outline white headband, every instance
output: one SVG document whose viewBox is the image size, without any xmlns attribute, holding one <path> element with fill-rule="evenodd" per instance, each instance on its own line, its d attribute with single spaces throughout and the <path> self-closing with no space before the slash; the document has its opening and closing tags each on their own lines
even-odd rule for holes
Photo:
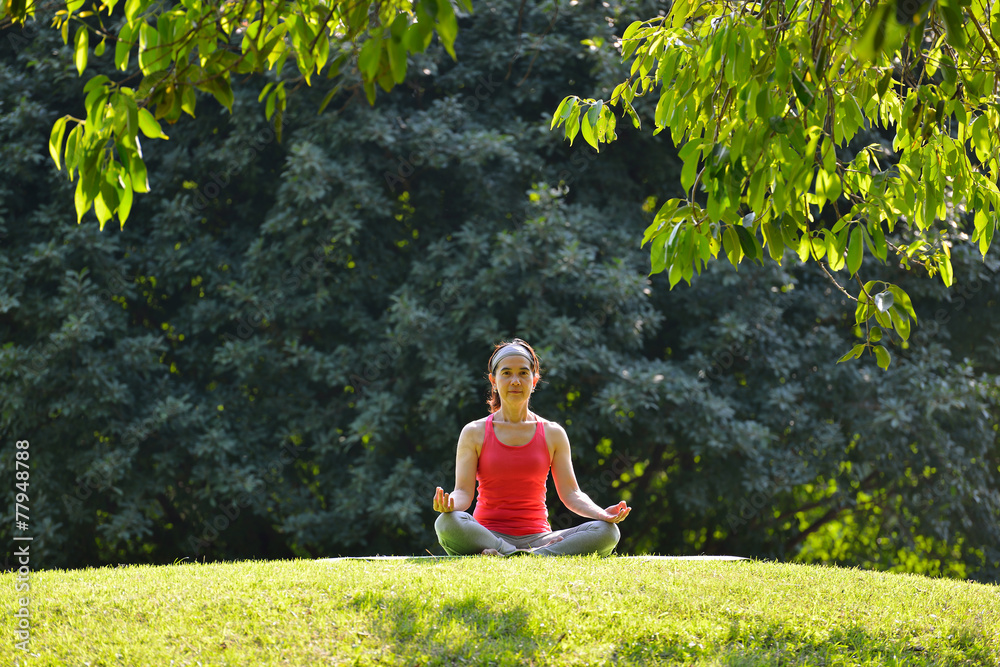
<svg viewBox="0 0 1000 667">
<path fill-rule="evenodd" d="M 491 374 L 495 375 L 496 367 L 502 359 L 515 355 L 524 357 L 529 363 L 529 367 L 533 366 L 532 356 L 529 350 L 522 345 L 514 343 L 505 346 L 498 351 L 494 356 L 490 370 Z"/>
</svg>

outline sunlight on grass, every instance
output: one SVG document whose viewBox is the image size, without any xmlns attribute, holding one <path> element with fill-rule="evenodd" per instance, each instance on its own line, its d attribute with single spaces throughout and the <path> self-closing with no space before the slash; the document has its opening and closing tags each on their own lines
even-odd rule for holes
<svg viewBox="0 0 1000 667">
<path fill-rule="evenodd" d="M 996 665 L 1000 659 L 1000 600 L 998 587 L 908 575 L 760 562 L 699 562 L 582 558 L 476 558 L 416 561 L 272 561 L 37 572 L 31 578 L 31 651 L 39 655 L 26 663 L 9 638 L 1 652 L 9 664 L 54 665 L 341 665 L 416 665 L 487 664 L 583 665 L 673 663 L 704 665 Z M 2 609 L 7 628 L 13 625 L 11 604 Z M 2 584 L 12 591 L 14 575 L 6 573 Z"/>
</svg>

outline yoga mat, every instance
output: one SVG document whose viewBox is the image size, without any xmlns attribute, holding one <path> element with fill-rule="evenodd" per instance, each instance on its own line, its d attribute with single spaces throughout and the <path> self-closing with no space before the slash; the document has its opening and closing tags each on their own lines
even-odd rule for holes
<svg viewBox="0 0 1000 667">
<path fill-rule="evenodd" d="M 391 555 L 373 555 L 371 556 L 354 556 L 321 558 L 316 560 L 323 562 L 346 560 L 421 560 L 450 559 L 478 557 L 478 555 L 467 556 L 427 555 L 413 555 L 409 556 Z M 730 561 L 749 560 L 746 558 L 737 556 L 721 555 L 662 556 L 656 555 L 637 555 L 635 556 L 611 556 L 610 558 L 645 560 L 660 560 L 715 561 Z"/>
</svg>

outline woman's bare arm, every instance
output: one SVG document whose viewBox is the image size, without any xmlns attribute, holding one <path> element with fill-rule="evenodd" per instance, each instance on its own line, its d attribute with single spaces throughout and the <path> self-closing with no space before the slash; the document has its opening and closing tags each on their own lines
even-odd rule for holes
<svg viewBox="0 0 1000 667">
<path fill-rule="evenodd" d="M 459 438 L 456 455 L 455 487 L 451 493 L 445 493 L 441 487 L 437 487 L 434 499 L 434 510 L 439 512 L 466 511 L 471 505 L 474 497 L 476 476 L 478 464 L 478 447 L 482 442 L 486 431 L 481 423 L 475 422 L 465 426 Z"/>
<path fill-rule="evenodd" d="M 560 425 L 550 422 L 547 432 L 547 437 L 554 447 L 551 469 L 558 496 L 567 508 L 583 517 L 617 523 L 625 519 L 631 510 L 624 501 L 607 508 L 601 508 L 579 487 L 572 464 L 570 443 L 564 429 Z"/>
</svg>

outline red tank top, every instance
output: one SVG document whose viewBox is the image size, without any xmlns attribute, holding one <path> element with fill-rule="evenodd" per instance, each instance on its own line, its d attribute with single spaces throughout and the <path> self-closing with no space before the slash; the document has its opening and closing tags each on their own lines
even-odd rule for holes
<svg viewBox="0 0 1000 667">
<path fill-rule="evenodd" d="M 523 446 L 508 446 L 499 441 L 494 432 L 491 414 L 486 420 L 484 441 L 477 468 L 478 496 L 473 516 L 484 527 L 504 534 L 516 536 L 550 532 L 546 506 L 546 484 L 551 463 L 542 421 L 538 420 L 535 433 L 531 441 Z"/>
</svg>

